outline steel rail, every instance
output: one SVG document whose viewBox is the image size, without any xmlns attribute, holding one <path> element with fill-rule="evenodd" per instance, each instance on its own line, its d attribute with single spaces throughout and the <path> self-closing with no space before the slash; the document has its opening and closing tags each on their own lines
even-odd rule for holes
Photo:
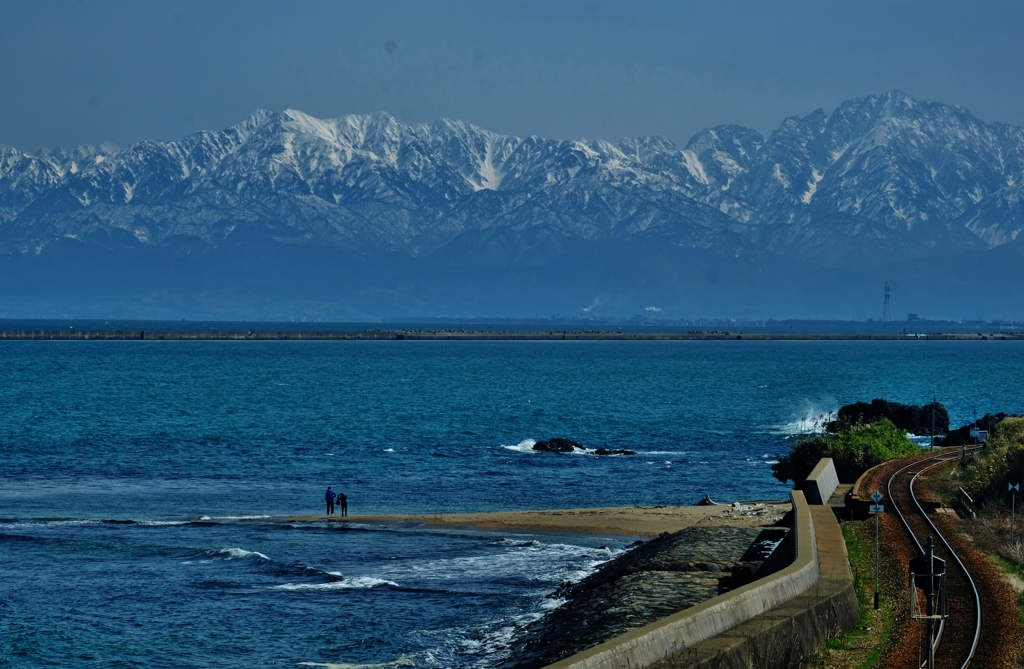
<svg viewBox="0 0 1024 669">
<path fill-rule="evenodd" d="M 932 530 L 935 535 L 942 543 L 946 550 L 955 560 L 968 582 L 974 595 L 976 612 L 975 631 L 971 649 L 965 662 L 961 665 L 961 669 L 967 669 L 973 660 L 980 639 L 981 623 L 981 614 L 980 599 L 977 587 L 965 565 L 942 534 L 924 511 L 919 502 L 914 491 L 914 483 L 919 475 L 933 468 L 945 464 L 956 457 L 943 457 L 943 455 L 937 455 L 910 463 L 890 476 L 887 483 L 887 490 L 891 504 L 909 536 L 916 546 L 921 554 L 925 554 L 924 548 L 915 534 L 908 521 L 899 508 L 892 493 L 892 486 L 895 479 L 908 469 L 922 464 L 934 459 L 939 461 L 916 472 L 908 484 L 908 491 L 918 513 Z M 940 622 L 933 648 L 937 649 L 942 639 L 945 628 L 945 619 Z"/>
<path fill-rule="evenodd" d="M 921 474 L 933 468 L 941 465 L 955 458 L 946 458 L 917 472 L 909 483 L 910 495 L 922 516 L 927 523 L 932 529 L 935 535 L 945 547 L 949 555 L 953 557 L 968 581 L 974 596 L 976 613 L 974 638 L 967 658 L 960 669 L 967 669 L 973 660 L 980 638 L 982 617 L 981 613 L 980 598 L 977 586 L 963 562 L 934 523 L 922 509 L 914 491 L 914 483 Z M 940 627 L 940 635 L 937 640 L 936 647 L 941 639 L 941 625 Z"/>
<path fill-rule="evenodd" d="M 928 460 L 942 456 L 933 456 L 933 457 L 913 462 L 898 470 L 889 477 L 886 487 L 890 505 L 896 513 L 908 535 L 916 546 L 918 551 L 922 555 L 926 554 L 924 548 L 914 533 L 907 520 L 896 503 L 892 490 L 893 481 L 903 472 Z M 942 638 L 945 627 L 945 619 L 940 619 L 933 649 L 937 648 Z M 916 502 L 911 489 L 911 498 Z M 927 662 L 923 662 L 919 667 L 924 667 Z M 921 510 L 919 504 L 917 509 Z"/>
</svg>

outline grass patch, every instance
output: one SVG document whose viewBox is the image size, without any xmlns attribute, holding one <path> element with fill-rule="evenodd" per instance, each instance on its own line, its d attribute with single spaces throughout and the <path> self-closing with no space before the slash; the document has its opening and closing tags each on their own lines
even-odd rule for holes
<svg viewBox="0 0 1024 669">
<path fill-rule="evenodd" d="M 873 523 L 851 523 L 843 522 L 841 527 L 849 556 L 854 583 L 861 611 L 860 624 L 854 629 L 826 642 L 820 651 L 804 660 L 802 665 L 808 669 L 874 669 L 891 635 L 893 620 L 891 606 L 885 597 L 881 598 L 879 611 L 874 610 L 874 560 Z M 871 540 L 864 537 L 867 525 L 871 525 Z"/>
</svg>

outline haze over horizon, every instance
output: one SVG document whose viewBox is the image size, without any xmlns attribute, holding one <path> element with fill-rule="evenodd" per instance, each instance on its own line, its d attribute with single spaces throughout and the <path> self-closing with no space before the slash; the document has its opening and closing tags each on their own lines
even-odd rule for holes
<svg viewBox="0 0 1024 669">
<path fill-rule="evenodd" d="M 638 6 L 581 0 L 558 3 L 416 3 L 176 1 L 158 5 L 55 1 L 0 6 L 0 268 L 0 314 L 39 315 L 346 318 L 601 313 L 624 317 L 654 309 L 670 318 L 877 317 L 882 285 L 890 282 L 904 312 L 939 318 L 1024 318 L 1012 296 L 1024 285 L 1024 46 L 1018 36 L 1024 7 L 1000 2 L 872 2 L 823 6 L 801 0 L 769 4 L 648 2 Z"/>
<path fill-rule="evenodd" d="M 427 4 L 310 2 L 295 6 L 272 2 L 196 2 L 190 0 L 150 6 L 116 2 L 46 2 L 0 7 L 0 53 L 6 66 L 0 74 L 0 143 L 26 150 L 108 142 L 123 147 L 142 140 L 175 140 L 197 130 L 220 131 L 259 109 L 298 109 L 322 119 L 383 110 L 411 124 L 452 117 L 504 134 L 565 139 L 617 139 L 662 134 L 680 145 L 704 128 L 723 123 L 751 127 L 766 135 L 787 117 L 821 108 L 829 113 L 845 100 L 897 89 L 916 97 L 965 107 L 983 121 L 1024 125 L 1024 47 L 1018 38 L 1024 7 L 1005 3 L 866 2 L 843 6 L 794 1 L 753 6 L 740 2 L 701 4 L 655 2 L 629 6 L 603 2 L 484 4 L 452 1 Z"/>
</svg>

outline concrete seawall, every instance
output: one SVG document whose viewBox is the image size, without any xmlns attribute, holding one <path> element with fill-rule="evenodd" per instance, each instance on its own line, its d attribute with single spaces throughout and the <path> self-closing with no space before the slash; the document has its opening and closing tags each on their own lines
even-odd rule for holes
<svg viewBox="0 0 1024 669">
<path fill-rule="evenodd" d="M 990 334 L 970 333 L 892 334 L 844 334 L 838 333 L 814 334 L 712 332 L 662 333 L 629 333 L 606 331 L 549 331 L 527 332 L 453 331 L 389 331 L 279 331 L 257 330 L 68 330 L 0 330 L 0 340 L 103 340 L 260 341 L 375 340 L 472 341 L 476 340 L 603 341 L 671 340 L 684 341 L 839 341 L 847 340 L 870 341 L 983 340 L 1024 340 L 1024 333 L 1000 333 Z"/>
<path fill-rule="evenodd" d="M 662 662 L 651 665 L 651 669 L 756 669 L 766 666 L 793 666 L 799 658 L 816 652 L 826 640 L 856 627 L 860 621 L 860 610 L 843 537 L 831 507 L 811 505 L 810 510 L 816 529 L 820 578 L 811 588 L 778 607 L 755 617 Z"/>
<path fill-rule="evenodd" d="M 611 669 L 649 667 L 686 655 L 687 650 L 738 625 L 791 600 L 811 588 L 820 579 L 815 530 L 810 509 L 801 491 L 792 491 L 790 495 L 793 504 L 796 559 L 788 566 L 769 576 L 624 635 L 617 637 L 588 650 L 550 665 L 548 669 Z"/>
<path fill-rule="evenodd" d="M 816 505 L 826 504 L 839 486 L 839 481 L 833 460 L 829 458 L 822 458 L 802 485 L 802 489 L 809 504 Z"/>
<path fill-rule="evenodd" d="M 752 669 L 769 657 L 778 657 L 787 653 L 800 656 L 814 652 L 826 639 L 853 628 L 861 619 L 844 540 L 833 512 L 827 505 L 809 505 L 802 491 L 795 490 L 790 493 L 794 511 L 794 527 L 786 541 L 775 550 L 786 550 L 785 543 L 792 542 L 787 565 L 770 567 L 767 561 L 763 567 L 769 574 L 744 586 L 550 665 L 546 669 L 637 669 L 643 667 L 662 669 Z"/>
</svg>

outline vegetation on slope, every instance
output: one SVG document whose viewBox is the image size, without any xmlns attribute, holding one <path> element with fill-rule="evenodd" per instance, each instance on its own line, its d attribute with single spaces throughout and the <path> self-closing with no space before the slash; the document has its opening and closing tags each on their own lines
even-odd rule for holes
<svg viewBox="0 0 1024 669">
<path fill-rule="evenodd" d="M 1024 417 L 1007 417 L 993 426 L 984 448 L 972 457 L 968 458 L 961 464 L 960 475 L 961 486 L 973 497 L 975 503 L 982 504 L 989 501 L 1006 501 L 1007 483 L 1018 484 L 1024 482 Z"/>
<path fill-rule="evenodd" d="M 799 483 L 804 481 L 821 458 L 826 457 L 833 459 L 840 482 L 851 483 L 864 471 L 887 460 L 919 453 L 920 449 L 907 436 L 906 432 L 887 419 L 881 418 L 870 424 L 853 424 L 842 420 L 834 433 L 825 433 L 799 441 L 787 455 L 778 456 L 778 462 L 772 466 L 773 476 L 783 482 L 789 480 Z"/>
</svg>

